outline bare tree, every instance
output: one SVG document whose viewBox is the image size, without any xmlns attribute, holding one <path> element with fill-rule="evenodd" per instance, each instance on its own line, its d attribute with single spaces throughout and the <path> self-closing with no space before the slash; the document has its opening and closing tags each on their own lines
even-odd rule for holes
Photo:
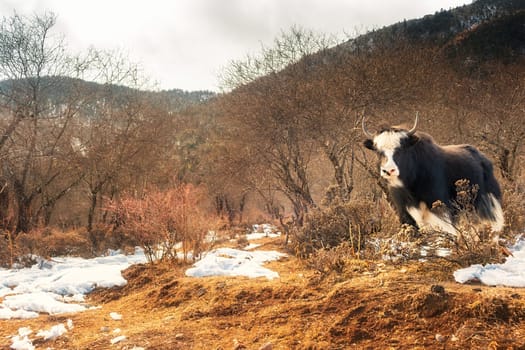
<svg viewBox="0 0 525 350">
<path fill-rule="evenodd" d="M 16 212 L 16 221 L 13 225 L 14 231 L 29 231 L 41 215 L 48 218 L 55 202 L 80 180 L 81 174 L 69 166 L 66 153 L 70 151 L 68 138 L 70 122 L 77 113 L 82 101 L 82 94 L 79 94 L 74 85 L 68 90 L 64 89 L 62 77 L 72 75 L 79 71 L 79 59 L 73 59 L 66 54 L 63 38 L 53 35 L 51 30 L 56 21 L 56 16 L 52 13 L 26 18 L 15 13 L 12 17 L 3 19 L 0 25 L 0 101 L 1 114 L 0 152 L 4 190 L 12 191 L 13 207 Z M 57 93 L 62 95 L 57 99 Z"/>
<path fill-rule="evenodd" d="M 165 169 L 173 159 L 171 153 L 177 145 L 174 136 L 176 117 L 168 112 L 168 102 L 159 97 L 147 93 L 140 89 L 147 86 L 147 80 L 140 73 L 140 68 L 118 52 L 91 51 L 89 68 L 84 77 L 102 83 L 89 97 L 89 111 L 77 128 L 78 149 L 77 158 L 86 173 L 81 182 L 87 197 L 87 230 L 91 231 L 95 223 L 103 221 L 105 216 L 103 199 L 112 199 L 124 192 L 128 195 L 139 195 L 151 184 L 157 185 L 157 180 L 161 177 L 160 173 L 165 174 L 168 179 L 162 181 L 169 182 L 176 176 Z"/>
<path fill-rule="evenodd" d="M 269 167 L 272 187 L 280 191 L 290 200 L 299 224 L 307 210 L 316 205 L 311 193 L 308 169 L 314 150 L 314 143 L 308 136 L 308 130 L 303 105 L 308 97 L 304 93 L 307 89 L 303 77 L 312 66 L 316 64 L 314 54 L 319 51 L 327 49 L 334 42 L 330 38 L 297 28 L 292 28 L 289 33 L 284 33 L 275 40 L 272 48 L 263 48 L 259 56 L 249 56 L 246 60 L 233 62 L 223 74 L 223 85 L 228 88 L 236 88 L 225 102 L 226 113 L 234 119 L 231 123 L 240 134 L 237 141 L 242 142 L 243 156 L 246 166 L 250 164 L 262 164 Z M 251 181 L 252 186 L 260 185 L 262 181 Z M 263 189 L 269 188 L 263 184 Z"/>
<path fill-rule="evenodd" d="M 469 124 L 476 123 L 479 125 L 473 128 L 475 137 L 495 159 L 495 165 L 500 171 L 503 178 L 514 183 L 519 177 L 522 170 L 520 157 L 523 153 L 525 134 L 525 126 L 522 119 L 525 114 L 525 74 L 522 64 L 508 65 L 502 66 L 492 62 L 490 70 L 491 75 L 482 80 L 470 80 L 466 85 L 471 87 L 466 91 L 467 95 L 475 94 L 476 98 L 466 98 L 462 101 L 473 101 L 473 104 L 463 104 L 463 108 L 469 108 L 469 113 L 465 116 L 472 119 Z"/>
</svg>

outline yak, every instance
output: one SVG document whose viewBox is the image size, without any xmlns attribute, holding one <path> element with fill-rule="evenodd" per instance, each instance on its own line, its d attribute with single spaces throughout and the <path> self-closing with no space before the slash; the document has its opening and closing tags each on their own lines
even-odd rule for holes
<svg viewBox="0 0 525 350">
<path fill-rule="evenodd" d="M 501 231 L 504 225 L 501 189 L 494 175 L 492 162 L 474 146 L 466 144 L 441 146 L 437 144 L 429 134 L 416 130 L 419 118 L 417 113 L 414 124 L 409 130 L 400 126 L 388 126 L 373 134 L 367 130 L 364 116 L 362 120 L 362 129 L 366 137 L 363 146 L 378 153 L 380 176 L 387 182 L 390 198 L 402 224 L 408 224 L 420 229 L 427 228 L 455 234 L 459 212 L 457 184 L 459 180 L 466 180 L 475 191 L 472 199 L 474 210 L 481 222 L 487 222 L 494 232 Z M 436 203 L 440 203 L 443 210 L 431 210 Z"/>
</svg>

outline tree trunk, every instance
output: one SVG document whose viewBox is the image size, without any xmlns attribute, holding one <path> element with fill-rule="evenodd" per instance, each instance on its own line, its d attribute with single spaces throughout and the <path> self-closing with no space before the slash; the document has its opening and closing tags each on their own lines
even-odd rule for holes
<svg viewBox="0 0 525 350">
<path fill-rule="evenodd" d="M 91 232 L 93 227 L 94 217 L 96 209 L 98 196 L 98 191 L 93 192 L 92 190 L 91 195 L 91 201 L 88 213 L 88 217 L 87 228 L 88 232 Z"/>
</svg>

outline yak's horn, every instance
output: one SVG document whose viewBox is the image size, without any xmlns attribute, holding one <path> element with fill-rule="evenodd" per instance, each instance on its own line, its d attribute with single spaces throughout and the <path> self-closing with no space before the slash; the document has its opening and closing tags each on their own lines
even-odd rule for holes
<svg viewBox="0 0 525 350">
<path fill-rule="evenodd" d="M 412 128 L 408 131 L 408 135 L 412 135 L 416 132 L 419 116 L 418 112 L 416 112 L 416 115 L 414 124 Z"/>
<path fill-rule="evenodd" d="M 375 136 L 373 135 L 369 132 L 368 131 L 366 128 L 365 123 L 366 118 L 363 114 L 362 123 L 362 129 L 366 137 L 371 139 Z"/>
</svg>

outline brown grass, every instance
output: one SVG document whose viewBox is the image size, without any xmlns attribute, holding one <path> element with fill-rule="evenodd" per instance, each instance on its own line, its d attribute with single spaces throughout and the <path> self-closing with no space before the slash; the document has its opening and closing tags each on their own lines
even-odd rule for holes
<svg viewBox="0 0 525 350">
<path fill-rule="evenodd" d="M 443 261 L 417 262 L 391 264 L 375 261 L 348 259 L 343 262 L 340 271 L 323 272 L 310 268 L 306 261 L 291 257 L 267 265 L 279 273 L 281 277 L 274 280 L 234 277 L 190 278 L 183 275 L 187 266 L 165 264 L 135 265 L 123 272 L 129 284 L 120 288 L 97 290 L 89 296 L 88 303 L 101 307 L 78 314 L 54 316 L 43 315 L 35 320 L 0 320 L 0 348 L 9 347 L 11 337 L 21 326 L 30 326 L 35 332 L 71 318 L 75 327 L 54 341 L 35 343 L 37 348 L 70 349 L 131 349 L 135 346 L 152 349 L 259 349 L 270 344 L 272 349 L 466 349 L 517 349 L 525 347 L 525 293 L 523 289 L 493 288 L 476 285 L 458 285 L 452 281 L 452 271 L 458 266 Z M 112 331 L 118 327 L 128 340 L 110 346 L 110 340 L 116 336 Z M 281 246 L 281 240 L 264 239 L 263 249 L 275 249 Z M 124 315 L 121 321 L 111 320 L 110 311 Z"/>
</svg>

